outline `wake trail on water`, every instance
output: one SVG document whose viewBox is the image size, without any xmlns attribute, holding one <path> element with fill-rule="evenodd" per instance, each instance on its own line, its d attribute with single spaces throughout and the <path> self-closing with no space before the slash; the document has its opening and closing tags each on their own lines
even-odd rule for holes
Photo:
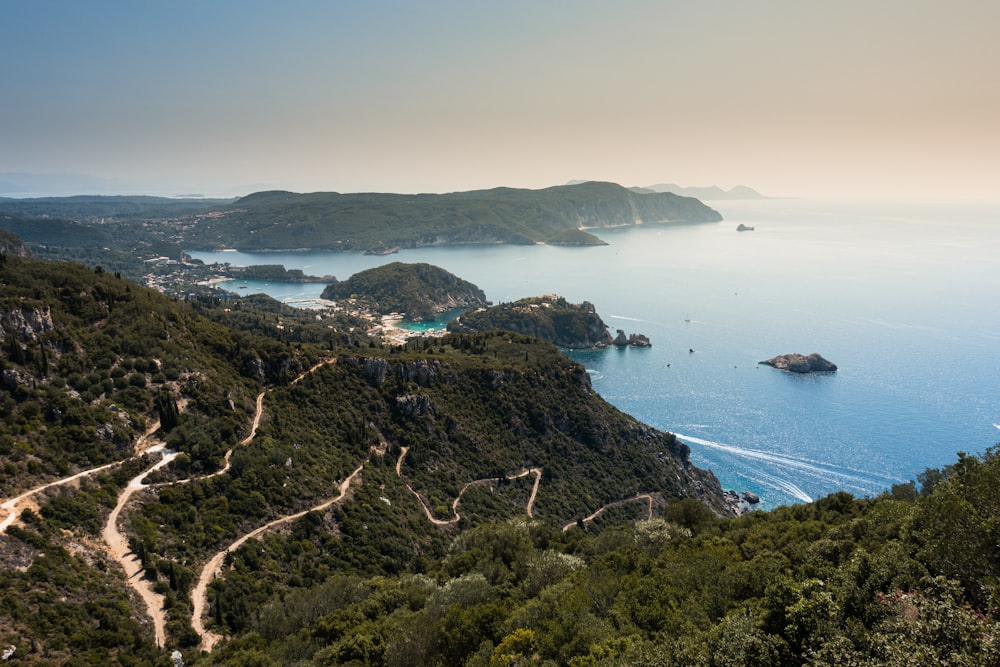
<svg viewBox="0 0 1000 667">
<path fill-rule="evenodd" d="M 652 323 L 651 321 L 644 319 L 632 317 L 616 315 L 608 315 L 609 318 L 638 322 L 647 323 Z"/>
<path fill-rule="evenodd" d="M 788 481 L 761 471 L 756 471 L 760 478 L 758 481 L 765 485 L 769 485 L 785 492 L 791 496 L 806 503 L 810 503 L 814 500 L 798 486 Z"/>
<path fill-rule="evenodd" d="M 675 432 L 676 437 L 685 442 L 725 452 L 743 458 L 774 464 L 778 466 L 799 471 L 818 479 L 867 494 L 879 483 L 872 478 L 878 477 L 890 482 L 898 480 L 861 470 L 847 469 L 827 463 L 760 450 L 752 449 L 703 439 Z M 754 473 L 762 477 L 761 482 L 785 492 L 793 497 L 806 502 L 811 502 L 809 495 L 792 482 L 755 468 Z"/>
</svg>

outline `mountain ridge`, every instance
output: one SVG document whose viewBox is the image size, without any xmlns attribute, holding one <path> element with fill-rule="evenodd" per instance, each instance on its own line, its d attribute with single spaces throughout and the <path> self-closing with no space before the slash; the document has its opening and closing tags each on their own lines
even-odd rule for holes
<svg viewBox="0 0 1000 667">
<path fill-rule="evenodd" d="M 186 227 L 182 241 L 186 248 L 207 250 L 225 248 L 259 252 L 307 248 L 340 251 L 362 251 L 450 244 L 491 243 L 531 244 L 553 242 L 561 244 L 588 245 L 605 244 L 589 230 L 640 224 L 710 222 L 721 222 L 722 216 L 696 199 L 667 193 L 636 193 L 614 183 L 591 182 L 533 190 L 502 187 L 485 190 L 439 194 L 352 193 L 292 193 L 284 190 L 254 193 L 198 219 L 198 224 Z M 576 235 L 568 238 L 566 231 L 576 231 Z"/>
</svg>

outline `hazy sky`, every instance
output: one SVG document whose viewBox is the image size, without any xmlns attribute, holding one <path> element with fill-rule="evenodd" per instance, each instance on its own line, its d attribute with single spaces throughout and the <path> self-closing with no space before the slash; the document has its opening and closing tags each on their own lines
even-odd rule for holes
<svg viewBox="0 0 1000 667">
<path fill-rule="evenodd" d="M 87 174 L 151 193 L 242 194 L 259 189 L 439 192 L 506 186 L 541 188 L 579 178 L 627 184 L 748 185 L 768 195 L 814 195 L 1000 197 L 1000 0 L 865 0 L 531 1 L 335 0 L 167 2 L 0 0 L 0 182 L 4 172 Z"/>
</svg>

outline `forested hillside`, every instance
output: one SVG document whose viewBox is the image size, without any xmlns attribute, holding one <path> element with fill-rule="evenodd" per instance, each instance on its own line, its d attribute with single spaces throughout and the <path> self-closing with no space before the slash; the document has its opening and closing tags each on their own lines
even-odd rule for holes
<svg viewBox="0 0 1000 667">
<path fill-rule="evenodd" d="M 361 578 L 433 575 L 450 552 L 450 544 L 471 528 L 508 520 L 525 521 L 553 535 L 654 516 L 682 498 L 714 516 L 730 512 L 715 477 L 690 465 L 685 445 L 620 413 L 593 393 L 585 370 L 544 342 L 507 332 L 451 336 L 390 348 L 307 317 L 282 326 L 282 306 L 177 302 L 100 270 L 4 255 L 0 264 L 0 466 L 0 542 L 4 567 L 0 573 L 0 637 L 24 663 L 150 664 L 167 659 L 160 647 L 182 649 L 188 662 L 226 638 L 248 633 L 261 606 L 345 574 Z"/>
<path fill-rule="evenodd" d="M 534 190 L 506 188 L 443 194 L 337 193 L 296 193 L 280 191 L 255 193 L 214 211 L 211 216 L 199 215 L 195 225 L 187 225 L 182 235 L 185 247 L 193 249 L 235 248 L 248 251 L 306 248 L 345 251 L 376 251 L 432 245 L 481 243 L 598 245 L 605 243 L 586 230 L 643 223 L 718 222 L 722 216 L 696 199 L 667 193 L 636 193 L 614 183 L 592 182 Z"/>
<path fill-rule="evenodd" d="M 900 485 L 876 499 L 859 500 L 841 492 L 814 502 L 732 519 L 718 519 L 700 505 L 686 501 L 670 505 L 652 519 L 612 525 L 589 524 L 560 531 L 540 522 L 518 520 L 484 524 L 458 534 L 426 571 L 371 579 L 342 569 L 313 587 L 275 596 L 241 620 L 243 635 L 212 655 L 208 664 L 397 665 L 507 665 L 769 667 L 801 665 L 923 667 L 1000 664 L 997 578 L 1000 561 L 997 524 L 1000 459 L 994 450 L 981 457 L 962 456 L 954 466 L 922 475 L 922 485 Z M 296 568 L 287 542 L 272 541 L 234 562 L 248 579 L 262 561 L 276 572 Z M 316 543 L 310 526 L 302 522 L 297 536 Z"/>
<path fill-rule="evenodd" d="M 511 303 L 505 303 L 486 308 L 480 308 L 467 311 L 448 323 L 448 330 L 454 332 L 473 333 L 498 329 L 510 330 L 546 340 L 564 348 L 583 349 L 611 345 L 612 339 L 605 324 L 591 303 L 572 304 L 555 294 L 521 299 Z"/>
<path fill-rule="evenodd" d="M 383 314 L 402 313 L 411 321 L 431 320 L 442 311 L 488 304 L 484 291 L 477 286 L 441 268 L 425 263 L 413 263 L 392 262 L 388 264 L 361 271 L 342 281 L 332 281 L 322 292 L 322 298 L 333 300 L 356 298 L 366 303 L 371 312 Z"/>
</svg>

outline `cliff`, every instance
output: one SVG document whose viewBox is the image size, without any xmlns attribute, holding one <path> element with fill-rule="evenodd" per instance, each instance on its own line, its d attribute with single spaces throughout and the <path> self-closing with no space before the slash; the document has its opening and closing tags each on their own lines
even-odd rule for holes
<svg viewBox="0 0 1000 667">
<path fill-rule="evenodd" d="M 0 256 L 10 255 L 20 257 L 26 257 L 30 254 L 22 240 L 16 234 L 0 228 Z"/>
</svg>

